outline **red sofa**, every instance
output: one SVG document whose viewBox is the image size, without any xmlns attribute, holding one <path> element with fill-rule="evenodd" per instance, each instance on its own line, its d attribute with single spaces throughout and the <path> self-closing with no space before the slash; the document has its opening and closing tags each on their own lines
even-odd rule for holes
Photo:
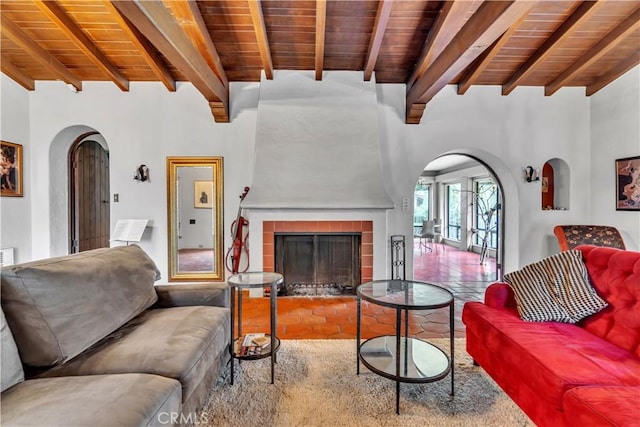
<svg viewBox="0 0 640 427">
<path fill-rule="evenodd" d="M 524 412 L 539 426 L 640 426 L 640 252 L 584 245 L 576 248 L 582 252 L 591 282 L 600 296 L 608 302 L 608 307 L 576 324 L 553 322 L 525 322 L 519 317 L 513 292 L 507 283 L 494 283 L 487 288 L 484 302 L 467 302 L 463 308 L 462 319 L 466 326 L 467 350 L 477 364 L 481 366 Z"/>
</svg>

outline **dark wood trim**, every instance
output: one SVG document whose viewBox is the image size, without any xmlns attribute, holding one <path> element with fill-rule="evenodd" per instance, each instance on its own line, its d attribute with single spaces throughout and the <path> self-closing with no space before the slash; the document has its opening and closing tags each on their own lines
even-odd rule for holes
<svg viewBox="0 0 640 427">
<path fill-rule="evenodd" d="M 68 254 L 76 253 L 74 242 L 77 238 L 78 230 L 78 220 L 77 216 L 78 212 L 78 208 L 76 204 L 77 186 L 76 188 L 77 178 L 77 171 L 74 165 L 77 152 L 79 147 L 84 140 L 90 136 L 100 134 L 96 131 L 89 131 L 78 136 L 72 144 L 68 152 L 68 159 L 67 163 L 68 167 L 69 187 L 68 191 L 69 195 L 68 201 L 69 223 L 69 227 Z"/>
</svg>

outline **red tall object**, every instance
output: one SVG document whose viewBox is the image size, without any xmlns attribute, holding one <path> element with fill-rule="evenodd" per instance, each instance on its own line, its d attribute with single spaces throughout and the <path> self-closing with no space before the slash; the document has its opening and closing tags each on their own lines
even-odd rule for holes
<svg viewBox="0 0 640 427">
<path fill-rule="evenodd" d="M 247 219 L 242 216 L 242 210 L 241 203 L 244 199 L 249 191 L 249 187 L 245 187 L 243 192 L 240 196 L 240 202 L 237 215 L 237 219 L 232 223 L 231 230 L 233 242 L 232 246 L 227 251 L 225 262 L 226 267 L 231 273 L 235 274 L 247 271 L 249 266 L 249 256 L 247 244 L 247 240 L 249 232 L 248 227 L 249 223 Z"/>
</svg>

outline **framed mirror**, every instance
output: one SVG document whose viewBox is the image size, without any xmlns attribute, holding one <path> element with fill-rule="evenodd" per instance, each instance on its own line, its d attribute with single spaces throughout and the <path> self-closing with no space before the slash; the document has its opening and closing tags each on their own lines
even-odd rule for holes
<svg viewBox="0 0 640 427">
<path fill-rule="evenodd" d="M 225 280 L 223 244 L 223 157 L 167 157 L 168 237 L 169 281 L 221 281 Z"/>
</svg>

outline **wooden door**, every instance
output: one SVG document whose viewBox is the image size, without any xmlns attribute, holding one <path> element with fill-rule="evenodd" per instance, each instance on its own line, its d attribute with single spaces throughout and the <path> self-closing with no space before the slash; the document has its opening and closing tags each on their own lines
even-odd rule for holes
<svg viewBox="0 0 640 427">
<path fill-rule="evenodd" d="M 109 163 L 108 154 L 100 144 L 94 141 L 88 140 L 73 145 L 70 155 L 71 164 L 70 176 L 71 222 L 70 227 L 71 233 L 70 252 L 74 253 L 104 247 L 109 247 L 110 225 L 109 184 Z"/>
</svg>

